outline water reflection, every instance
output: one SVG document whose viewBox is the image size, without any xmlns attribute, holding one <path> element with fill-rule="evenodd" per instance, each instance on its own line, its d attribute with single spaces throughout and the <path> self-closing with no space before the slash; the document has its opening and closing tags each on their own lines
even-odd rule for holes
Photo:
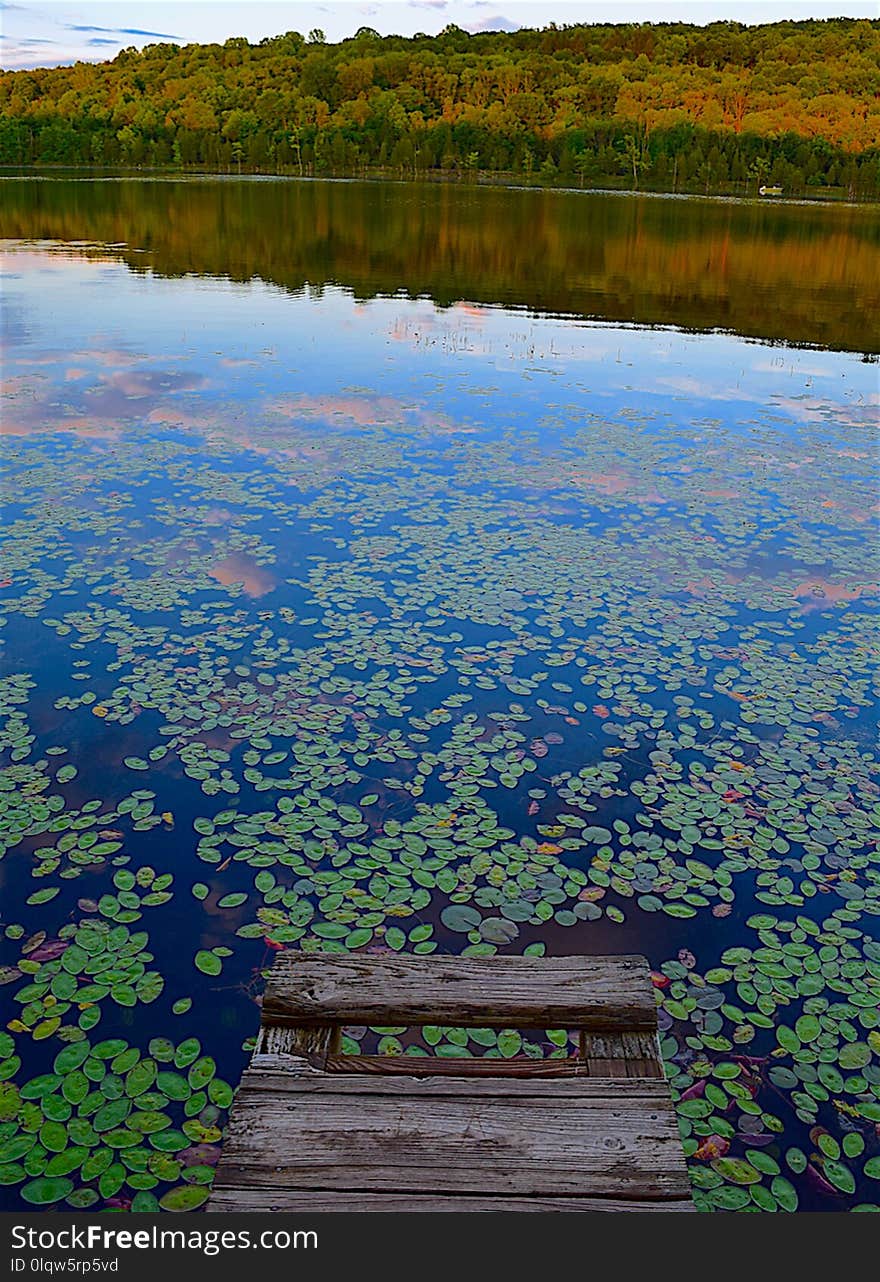
<svg viewBox="0 0 880 1282">
<path fill-rule="evenodd" d="M 839 1209 L 873 1204 L 880 1115 L 880 1043 L 877 1036 L 880 796 L 875 753 L 877 620 L 875 372 L 856 352 L 775 348 L 720 333 L 700 335 L 521 312 L 475 289 L 489 231 L 469 210 L 477 192 L 431 195 L 456 228 L 443 263 L 471 219 L 478 249 L 460 298 L 379 297 L 395 247 L 385 236 L 386 189 L 346 190 L 350 242 L 374 247 L 360 301 L 316 248 L 309 279 L 340 279 L 316 292 L 143 269 L 147 257 L 93 246 L 9 245 L 5 288 L 17 321 L 5 358 L 2 622 L 8 642 L 0 684 L 0 877 L 5 914 L 0 949 L 5 1031 L 0 1034 L 0 1170 L 11 1206 L 187 1210 L 203 1205 L 268 963 L 281 947 L 472 953 L 645 951 L 654 967 L 665 1058 L 702 1209 Z M 66 218 L 144 219 L 176 200 L 206 219 L 210 185 L 100 184 L 85 198 L 77 184 Z M 565 1054 L 565 1037 L 436 1030 L 406 1053 Z M 781 211 L 778 240 L 826 257 L 810 291 L 814 313 L 848 284 L 808 212 Z M 234 218 L 281 199 L 273 185 L 224 184 L 213 210 Z M 27 230 L 48 236 L 56 206 L 41 183 Z M 350 1028 L 345 1048 L 394 1049 L 396 1034 Z M 409 258 L 433 273 L 435 224 L 428 217 Z M 185 220 L 190 270 L 204 272 L 220 241 L 194 246 Z M 318 184 L 305 199 L 326 202 L 323 236 L 335 235 L 336 197 Z M 282 235 L 262 229 L 256 248 L 280 264 Z M 227 274 L 257 251 L 230 240 Z M 526 193 L 515 219 L 552 206 Z M 630 225 L 655 216 L 613 200 Z M 853 336 L 848 317 L 831 340 L 845 349 Z M 495 231 L 499 273 L 511 253 Z M 485 193 L 500 211 L 515 194 Z M 292 235 L 287 266 L 306 250 Z"/>
<path fill-rule="evenodd" d="M 423 185 L 277 180 L 204 180 L 34 181 L 3 179 L 0 235 L 77 242 L 100 263 L 115 252 L 134 270 L 178 277 L 194 274 L 270 282 L 296 292 L 341 285 L 362 299 L 383 295 L 428 296 L 441 307 L 456 305 L 479 322 L 480 306 L 490 303 L 625 322 L 706 330 L 720 328 L 755 337 L 872 352 L 880 351 L 880 231 L 871 208 L 750 203 Z M 419 329 L 419 342 L 438 341 Z"/>
</svg>

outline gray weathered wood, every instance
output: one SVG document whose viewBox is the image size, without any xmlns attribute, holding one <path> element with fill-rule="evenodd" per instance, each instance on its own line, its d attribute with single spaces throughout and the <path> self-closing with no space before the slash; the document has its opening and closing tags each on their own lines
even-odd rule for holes
<svg viewBox="0 0 880 1282">
<path fill-rule="evenodd" d="M 303 1028 L 292 1026 L 268 1025 L 262 1024 L 258 1038 L 256 1053 L 283 1054 L 304 1057 L 317 1057 L 324 1059 L 330 1052 L 332 1046 L 338 1044 L 339 1030 L 333 1026 L 311 1026 Z"/>
<path fill-rule="evenodd" d="M 278 1025 L 328 1025 L 332 1024 L 478 1026 L 530 1028 L 586 1028 L 606 1031 L 656 1028 L 656 1009 L 645 959 L 636 956 L 545 958 L 508 957 L 496 958 L 312 955 L 294 952 L 281 954 L 274 964 L 263 1000 L 263 1022 Z"/>
<path fill-rule="evenodd" d="M 656 1032 L 641 1031 L 605 1034 L 583 1031 L 580 1035 L 580 1047 L 579 1054 L 589 1075 L 595 1077 L 660 1078 L 664 1076 Z"/>
<path fill-rule="evenodd" d="M 220 1188 L 216 1187 L 206 1208 L 208 1212 L 241 1212 L 245 1213 L 280 1212 L 311 1214 L 325 1212 L 385 1213 L 536 1212 L 696 1212 L 690 1197 L 659 1202 L 653 1200 L 576 1197 L 495 1197 L 472 1195 L 409 1194 L 317 1191 L 229 1186 Z"/>
<path fill-rule="evenodd" d="M 622 1055 L 616 1053 L 619 1045 L 614 1043 L 613 1039 L 600 1034 L 592 1035 L 582 1031 L 580 1038 L 580 1055 L 590 1075 L 597 1077 L 624 1078 L 628 1076 L 625 1062 Z"/>
<path fill-rule="evenodd" d="M 207 1210 L 221 1211 L 694 1211 L 684 1157 L 659 1054 L 655 1008 L 647 964 L 643 958 L 481 959 L 285 954 L 276 962 L 264 1000 L 262 1029 L 251 1065 L 243 1077 Z M 578 1029 L 579 1056 L 552 1060 L 340 1055 L 340 1029 L 345 1023 Z"/>
<path fill-rule="evenodd" d="M 661 1082 L 607 1081 L 575 1078 L 555 1080 L 366 1078 L 354 1079 L 334 1074 L 288 1075 L 258 1070 L 247 1073 L 239 1092 L 215 1187 L 377 1192 L 579 1197 L 672 1200 L 688 1197 L 689 1188 L 678 1130 L 667 1089 Z"/>
<path fill-rule="evenodd" d="M 552 1078 L 521 1079 L 500 1077 L 433 1076 L 421 1078 L 411 1076 L 338 1074 L 316 1070 L 307 1060 L 277 1057 L 255 1057 L 251 1067 L 244 1073 L 236 1102 L 246 1094 L 290 1092 L 292 1096 L 312 1093 L 337 1095 L 342 1094 L 365 1097 L 377 1095 L 409 1097 L 411 1085 L 417 1084 L 419 1096 L 484 1096 L 488 1099 L 507 1096 L 526 1099 L 534 1095 L 556 1099 L 563 1109 L 569 1097 L 577 1097 L 586 1090 L 597 1099 L 606 1096 L 669 1101 L 668 1087 L 660 1080 L 562 1077 Z"/>
<path fill-rule="evenodd" d="M 588 1070 L 579 1059 L 571 1057 L 552 1059 L 530 1059 L 519 1057 L 509 1059 L 466 1057 L 415 1057 L 403 1055 L 358 1055 L 329 1055 L 321 1065 L 325 1071 L 335 1073 L 402 1075 L 420 1078 L 442 1076 L 540 1078 L 586 1075 Z"/>
</svg>

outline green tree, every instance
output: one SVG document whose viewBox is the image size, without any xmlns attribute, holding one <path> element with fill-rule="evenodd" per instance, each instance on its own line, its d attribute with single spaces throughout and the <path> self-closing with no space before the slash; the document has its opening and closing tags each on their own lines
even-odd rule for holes
<svg viewBox="0 0 880 1282">
<path fill-rule="evenodd" d="M 747 28 L 728 24 L 609 24 L 472 35 L 451 24 L 439 36 L 383 37 L 369 27 L 335 45 L 320 30 L 289 32 L 253 44 L 238 36 L 218 45 L 159 44 L 121 52 L 112 62 L 0 73 L 0 156 L 7 163 L 200 165 L 215 169 L 346 172 L 390 164 L 402 172 L 473 172 L 472 153 L 477 152 L 479 170 L 523 174 L 529 182 L 570 181 L 722 191 L 746 190 L 773 177 L 789 190 L 835 188 L 843 194 L 880 196 L 880 100 L 877 96 L 880 23 L 843 19 L 832 22 L 779 23 Z"/>
</svg>

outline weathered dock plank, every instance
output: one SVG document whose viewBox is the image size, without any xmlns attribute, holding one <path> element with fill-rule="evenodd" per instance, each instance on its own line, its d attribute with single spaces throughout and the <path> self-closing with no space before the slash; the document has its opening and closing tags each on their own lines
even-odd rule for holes
<svg viewBox="0 0 880 1282">
<path fill-rule="evenodd" d="M 553 1059 L 499 1058 L 454 1057 L 371 1055 L 328 1055 L 321 1065 L 326 1072 L 392 1075 L 404 1075 L 412 1077 L 457 1076 L 500 1078 L 588 1076 L 588 1068 L 579 1058 L 571 1057 Z"/>
<path fill-rule="evenodd" d="M 659 1057 L 655 1006 L 646 962 L 642 958 L 478 959 L 293 954 L 276 961 L 265 996 L 260 1041 L 239 1090 L 208 1210 L 351 1211 L 633 1211 L 694 1209 L 678 1127 Z M 578 1053 L 554 1060 L 344 1055 L 337 1048 L 344 1023 L 560 1028 L 578 1031 Z"/>
<path fill-rule="evenodd" d="M 340 1024 L 474 1026 L 530 1028 L 576 1027 L 606 1031 L 656 1027 L 656 1009 L 644 958 L 630 956 L 545 958 L 507 957 L 503 958 L 332 956 L 284 953 L 276 960 L 264 998 L 263 1017 L 265 1024 L 325 1025 Z"/>
<path fill-rule="evenodd" d="M 580 1036 L 579 1059 L 583 1062 L 585 1074 L 594 1077 L 637 1078 L 663 1078 L 656 1032 L 640 1031 L 607 1034 L 584 1031 Z"/>
<path fill-rule="evenodd" d="M 302 1090 L 298 1078 L 252 1072 L 236 1105 L 236 1126 L 230 1131 L 224 1151 L 223 1182 L 242 1187 L 292 1187 L 316 1190 L 453 1193 L 675 1199 L 688 1191 L 679 1135 L 665 1085 L 659 1082 L 629 1083 L 632 1089 L 622 1093 L 615 1082 L 580 1078 L 562 1082 L 505 1080 L 503 1093 L 483 1078 L 477 1091 L 468 1079 L 444 1079 L 447 1090 L 425 1089 L 422 1079 L 361 1077 L 358 1091 L 340 1090 L 336 1075 L 320 1076 Z"/>
<path fill-rule="evenodd" d="M 389 1096 L 408 1093 L 410 1081 L 416 1081 L 422 1096 L 480 1096 L 491 1099 L 512 1095 L 518 1099 L 527 1098 L 530 1092 L 545 1098 L 555 1097 L 563 1108 L 568 1097 L 576 1098 L 585 1086 L 601 1088 L 620 1099 L 632 1097 L 670 1100 L 668 1089 L 663 1081 L 628 1078 L 617 1080 L 605 1078 L 589 1079 L 574 1077 L 519 1079 L 503 1077 L 475 1077 L 462 1073 L 457 1076 L 402 1077 L 397 1075 L 328 1074 L 314 1067 L 306 1060 L 290 1058 L 289 1066 L 279 1067 L 279 1057 L 256 1057 L 243 1077 L 238 1099 L 252 1093 L 295 1092 L 299 1095 L 327 1092 L 360 1096 L 377 1093 Z M 237 1099 L 235 1113 L 239 1112 Z"/>
<path fill-rule="evenodd" d="M 210 1212 L 242 1212 L 246 1213 L 281 1212 L 305 1214 L 329 1212 L 382 1213 L 463 1213 L 644 1212 L 696 1212 L 689 1193 L 685 1198 L 662 1201 L 580 1197 L 523 1197 L 416 1194 L 310 1191 L 225 1186 L 216 1189 L 206 1209 Z"/>
</svg>

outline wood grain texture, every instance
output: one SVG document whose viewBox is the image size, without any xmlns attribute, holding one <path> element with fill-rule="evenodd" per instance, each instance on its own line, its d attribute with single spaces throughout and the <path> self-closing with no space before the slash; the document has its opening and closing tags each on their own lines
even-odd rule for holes
<svg viewBox="0 0 880 1282">
<path fill-rule="evenodd" d="M 402 1075 L 421 1078 L 441 1076 L 539 1078 L 586 1075 L 586 1067 L 576 1058 L 567 1058 L 536 1060 L 519 1057 L 509 1059 L 466 1057 L 417 1057 L 402 1055 L 330 1055 L 322 1062 L 324 1070 L 331 1073 L 350 1073 L 376 1075 Z"/>
<path fill-rule="evenodd" d="M 586 1091 L 595 1099 L 635 1098 L 669 1104 L 670 1098 L 666 1084 L 658 1080 L 592 1078 L 588 1079 L 567 1077 L 539 1079 L 445 1077 L 433 1076 L 422 1078 L 392 1075 L 363 1076 L 350 1074 L 330 1074 L 314 1069 L 308 1060 L 267 1056 L 253 1061 L 243 1076 L 236 1101 L 247 1093 L 274 1095 L 279 1092 L 289 1092 L 292 1098 L 312 1093 L 320 1095 L 349 1095 L 366 1098 L 375 1095 L 409 1098 L 412 1086 L 417 1086 L 419 1097 L 483 1096 L 487 1099 L 508 1096 L 526 1099 L 534 1095 L 544 1098 L 555 1098 L 563 1109 L 568 1099 L 578 1097 Z"/>
<path fill-rule="evenodd" d="M 645 1031 L 603 1034 L 584 1031 L 580 1034 L 579 1054 L 585 1065 L 586 1072 L 592 1077 L 664 1078 L 657 1034 Z"/>
<path fill-rule="evenodd" d="M 653 1200 L 576 1197 L 518 1197 L 466 1195 L 367 1193 L 356 1191 L 308 1191 L 289 1189 L 230 1186 L 220 1188 L 216 1187 L 205 1210 L 216 1213 L 237 1212 L 247 1213 L 280 1212 L 311 1214 L 324 1212 L 337 1213 L 447 1213 L 610 1212 L 696 1212 L 691 1199 L 670 1199 L 659 1202 Z"/>
<path fill-rule="evenodd" d="M 325 1059 L 332 1047 L 338 1044 L 341 1031 L 334 1026 L 311 1026 L 303 1028 L 294 1026 L 262 1025 L 260 1029 L 256 1050 L 256 1054 L 269 1053 L 279 1055 L 287 1054 L 293 1056 Z"/>
<path fill-rule="evenodd" d="M 277 959 L 264 997 L 262 1026 L 256 1052 L 239 1088 L 208 1211 L 547 1212 L 694 1210 L 677 1124 L 660 1062 L 654 998 L 646 961 L 638 957 L 538 959 L 315 955 L 287 953 Z M 550 1060 L 340 1055 L 338 1034 L 346 1023 L 578 1029 L 578 1056 Z"/>
<path fill-rule="evenodd" d="M 214 1187 L 349 1191 L 404 1194 L 414 1193 L 675 1200 L 689 1197 L 689 1187 L 678 1130 L 666 1087 L 660 1082 L 560 1080 L 361 1078 L 317 1074 L 313 1077 L 250 1070 L 242 1083 Z"/>
<path fill-rule="evenodd" d="M 281 954 L 274 964 L 263 1000 L 263 1024 L 309 1026 L 338 1024 L 476 1026 L 530 1028 L 584 1028 L 607 1031 L 656 1028 L 656 1009 L 646 960 L 638 956 L 545 958 L 506 957 L 484 958 L 304 954 L 291 952 Z"/>
</svg>

